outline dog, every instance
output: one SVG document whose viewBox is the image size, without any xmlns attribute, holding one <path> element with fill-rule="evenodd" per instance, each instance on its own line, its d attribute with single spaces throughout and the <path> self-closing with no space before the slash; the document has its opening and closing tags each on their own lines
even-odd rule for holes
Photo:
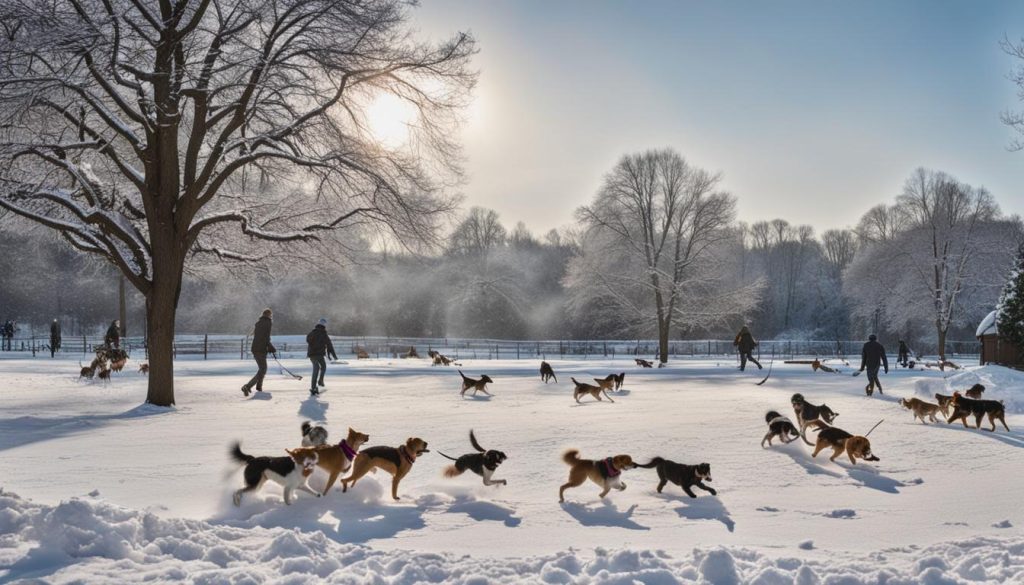
<svg viewBox="0 0 1024 585">
<path fill-rule="evenodd" d="M 445 477 L 452 478 L 460 475 L 468 469 L 482 477 L 484 486 L 499 485 L 507 485 L 507 480 L 502 479 L 496 480 L 491 477 L 501 463 L 508 459 L 504 452 L 496 450 L 485 450 L 479 444 L 472 430 L 470 430 L 469 436 L 471 444 L 477 452 L 463 455 L 457 458 L 451 457 L 443 453 L 438 452 L 442 457 L 454 461 L 454 465 L 448 466 L 444 472 Z"/>
<path fill-rule="evenodd" d="M 438 353 L 433 357 L 433 361 L 432 365 L 435 366 L 441 365 L 442 366 L 449 366 L 453 363 L 453 359 Z"/>
<path fill-rule="evenodd" d="M 409 350 L 401 356 L 406 359 L 417 358 L 420 357 L 414 346 L 410 346 Z"/>
<path fill-rule="evenodd" d="M 110 369 L 114 372 L 121 372 L 126 364 L 128 359 L 118 359 L 120 360 L 112 361 Z"/>
<path fill-rule="evenodd" d="M 111 370 L 108 368 L 103 363 L 95 376 L 100 380 L 108 383 L 111 378 Z"/>
<path fill-rule="evenodd" d="M 268 479 L 284 487 L 284 500 L 286 505 L 291 505 L 294 490 L 301 490 L 319 497 L 320 495 L 305 484 L 312 473 L 318 461 L 318 456 L 315 450 L 307 448 L 287 450 L 288 456 L 278 457 L 259 457 L 248 455 L 241 451 L 240 444 L 236 442 L 231 451 L 232 458 L 245 465 L 243 474 L 245 486 L 233 493 L 233 504 L 239 507 L 243 494 L 260 489 Z"/>
<path fill-rule="evenodd" d="M 419 438 L 411 437 L 402 445 L 396 448 L 387 446 L 376 446 L 365 449 L 357 455 L 352 466 L 351 476 L 341 479 L 344 494 L 351 484 L 353 487 L 358 480 L 370 471 L 379 468 L 392 475 L 391 496 L 396 501 L 400 500 L 397 493 L 400 481 L 407 475 L 419 456 L 430 451 L 427 449 L 428 443 Z"/>
<path fill-rule="evenodd" d="M 462 384 L 460 396 L 464 396 L 466 391 L 472 387 L 474 396 L 479 391 L 483 391 L 487 396 L 492 396 L 494 395 L 487 391 L 486 386 L 489 383 L 493 383 L 493 381 L 488 375 L 482 375 L 480 379 L 475 379 L 469 378 L 463 374 L 461 370 L 458 371 L 462 379 Z"/>
<path fill-rule="evenodd" d="M 149 364 L 145 362 L 141 363 L 138 370 L 141 375 L 148 375 L 149 371 Z"/>
<path fill-rule="evenodd" d="M 598 385 L 602 391 L 614 391 L 616 378 L 617 378 L 616 374 L 612 373 L 604 378 L 592 378 Z"/>
<path fill-rule="evenodd" d="M 651 368 L 653 367 L 653 363 L 649 361 L 644 359 L 636 358 L 635 361 L 636 364 L 644 368 Z"/>
<path fill-rule="evenodd" d="M 812 371 L 816 371 L 820 369 L 825 372 L 830 373 L 835 373 L 838 371 L 824 364 L 820 360 L 816 359 L 811 363 L 812 367 Z"/>
<path fill-rule="evenodd" d="M 547 385 L 548 381 L 553 379 L 556 384 L 557 382 L 557 377 L 556 377 L 552 367 L 548 362 L 542 360 L 540 367 L 540 376 L 542 381 Z"/>
<path fill-rule="evenodd" d="M 984 385 L 980 384 L 975 384 L 964 393 L 968 398 L 975 399 L 981 399 L 983 393 L 986 389 Z"/>
<path fill-rule="evenodd" d="M 716 490 L 704 484 L 703 481 L 712 481 L 710 466 L 707 462 L 696 465 L 689 465 L 677 463 L 660 457 L 654 457 L 649 463 L 637 465 L 642 468 L 656 468 L 660 482 L 657 487 L 657 492 L 661 493 L 666 484 L 670 482 L 680 486 L 686 494 L 692 498 L 698 497 L 691 489 L 695 486 L 713 495 L 717 495 Z"/>
<path fill-rule="evenodd" d="M 815 445 L 809 441 L 806 436 L 806 429 L 811 421 L 822 420 L 830 425 L 839 414 L 833 411 L 825 404 L 818 406 L 806 402 L 802 394 L 796 393 L 791 397 L 791 401 L 798 423 L 801 437 L 809 445 Z"/>
<path fill-rule="evenodd" d="M 845 452 L 855 466 L 858 458 L 868 461 L 877 461 L 881 460 L 872 453 L 869 440 L 864 436 L 855 436 L 837 427 L 830 426 L 820 420 L 813 420 L 809 425 L 816 427 L 815 432 L 819 432 L 812 457 L 816 457 L 819 452 L 826 448 L 833 448 L 833 455 L 828 459 L 833 462 Z"/>
<path fill-rule="evenodd" d="M 302 447 L 315 447 L 325 445 L 327 441 L 328 435 L 327 429 L 321 426 L 314 426 L 310 421 L 306 421 L 301 424 L 302 440 Z"/>
<path fill-rule="evenodd" d="M 626 374 L 625 372 L 621 372 L 615 376 L 615 391 L 619 391 L 624 383 L 624 379 Z"/>
<path fill-rule="evenodd" d="M 357 359 L 369 359 L 370 357 L 369 353 L 364 349 L 359 347 L 355 347 L 355 352 Z"/>
<path fill-rule="evenodd" d="M 931 422 L 938 422 L 936 418 L 936 413 L 940 411 L 940 406 L 937 404 L 929 403 L 916 398 L 904 399 L 899 400 L 900 405 L 912 411 L 915 419 L 919 419 L 924 424 L 926 424 L 925 417 L 927 416 Z"/>
<path fill-rule="evenodd" d="M 1010 432 L 1005 419 L 1005 407 L 1002 401 L 990 400 L 976 400 L 963 397 L 958 390 L 953 395 L 950 405 L 954 411 L 946 422 L 951 423 L 955 420 L 961 419 L 965 428 L 969 428 L 967 422 L 968 415 L 975 415 L 976 428 L 980 429 L 981 420 L 987 413 L 992 429 L 984 429 L 991 432 L 996 430 L 995 420 L 999 420 L 1007 431 Z"/>
<path fill-rule="evenodd" d="M 573 396 L 576 403 L 580 403 L 580 398 L 588 394 L 600 401 L 604 400 L 601 398 L 602 393 L 610 402 L 614 402 L 602 386 L 596 386 L 589 384 L 576 381 L 574 377 L 570 379 L 575 385 Z"/>
<path fill-rule="evenodd" d="M 96 369 L 94 365 L 86 366 L 82 366 L 80 361 L 80 379 L 90 379 L 90 380 L 94 377 Z"/>
<path fill-rule="evenodd" d="M 559 488 L 559 502 L 564 502 L 564 491 L 569 488 L 576 487 L 584 483 L 588 479 L 603 488 L 599 495 L 603 499 L 612 488 L 622 491 L 626 488 L 626 484 L 621 481 L 621 474 L 624 470 L 633 469 L 637 466 L 629 455 L 617 455 L 603 459 L 599 461 L 580 459 L 578 449 L 570 449 L 563 454 L 563 461 L 570 466 L 569 480 Z"/>
<path fill-rule="evenodd" d="M 950 413 L 949 412 L 953 397 L 949 395 L 944 395 L 936 392 L 935 397 L 939 407 L 945 417 L 948 417 Z"/>
<path fill-rule="evenodd" d="M 770 411 L 766 413 L 765 417 L 769 430 L 763 439 L 761 444 L 764 448 L 766 443 L 771 447 L 773 438 L 777 437 L 785 444 L 793 441 L 800 437 L 800 433 L 789 418 L 783 416 L 775 411 Z"/>
<path fill-rule="evenodd" d="M 359 450 L 369 439 L 369 435 L 354 430 L 349 428 L 346 438 L 336 445 L 323 445 L 315 448 L 318 456 L 317 465 L 329 473 L 329 477 L 321 495 L 326 495 L 341 474 L 349 471 L 358 455 Z"/>
</svg>

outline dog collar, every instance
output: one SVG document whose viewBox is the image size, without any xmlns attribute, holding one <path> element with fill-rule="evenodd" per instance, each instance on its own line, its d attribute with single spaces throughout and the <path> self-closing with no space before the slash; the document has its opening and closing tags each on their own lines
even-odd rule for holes
<svg viewBox="0 0 1024 585">
<path fill-rule="evenodd" d="M 399 449 L 400 452 L 406 460 L 410 463 L 415 463 L 415 456 L 410 454 L 403 444 Z"/>
<path fill-rule="evenodd" d="M 604 460 L 603 462 L 606 468 L 607 476 L 610 477 L 615 477 L 621 474 L 621 470 L 616 469 L 613 464 L 613 459 L 610 457 Z"/>
<path fill-rule="evenodd" d="M 357 455 L 358 455 L 358 451 L 354 450 L 348 445 L 347 440 L 343 440 L 339 445 L 339 447 L 347 458 L 354 460 Z"/>
</svg>

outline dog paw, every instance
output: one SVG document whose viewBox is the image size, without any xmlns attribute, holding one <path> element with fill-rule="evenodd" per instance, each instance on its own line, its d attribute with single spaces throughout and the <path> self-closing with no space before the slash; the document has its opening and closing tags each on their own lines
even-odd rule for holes
<svg viewBox="0 0 1024 585">
<path fill-rule="evenodd" d="M 712 489 L 711 491 L 710 489 L 710 494 L 713 495 L 717 495 L 717 491 Z"/>
</svg>

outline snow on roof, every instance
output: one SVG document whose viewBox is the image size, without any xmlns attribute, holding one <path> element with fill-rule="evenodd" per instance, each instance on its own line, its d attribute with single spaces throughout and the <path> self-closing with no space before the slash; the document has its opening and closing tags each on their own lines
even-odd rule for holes
<svg viewBox="0 0 1024 585">
<path fill-rule="evenodd" d="M 997 335 L 998 333 L 996 321 L 998 311 L 994 310 L 983 319 L 976 332 L 976 337 L 981 337 L 985 335 Z"/>
</svg>

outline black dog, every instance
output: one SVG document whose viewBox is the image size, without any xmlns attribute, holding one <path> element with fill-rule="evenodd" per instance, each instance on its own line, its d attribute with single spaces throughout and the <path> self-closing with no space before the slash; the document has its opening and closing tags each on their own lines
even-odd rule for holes
<svg viewBox="0 0 1024 585">
<path fill-rule="evenodd" d="M 692 498 L 698 497 L 691 489 L 694 485 L 706 491 L 715 496 L 717 491 L 705 485 L 703 481 L 712 481 L 709 463 L 701 463 L 697 465 L 687 465 L 678 463 L 659 457 L 655 457 L 649 463 L 637 466 L 644 468 L 656 468 L 659 478 L 659 483 L 656 490 L 661 493 L 663 488 L 669 481 L 681 487 L 686 494 Z"/>
<path fill-rule="evenodd" d="M 543 360 L 540 366 L 540 376 L 542 380 L 546 385 L 552 378 L 557 384 L 557 379 L 553 370 L 553 369 L 549 363 Z"/>
<path fill-rule="evenodd" d="M 614 375 L 615 387 L 615 391 L 619 391 L 621 388 L 624 381 L 624 378 L 626 374 L 625 372 L 621 372 L 617 375 Z"/>
<path fill-rule="evenodd" d="M 791 420 L 775 411 L 770 411 L 764 415 L 770 431 L 763 438 L 761 445 L 764 447 L 766 441 L 769 446 L 771 446 L 773 438 L 778 438 L 784 443 L 791 442 L 800 436 L 799 432 L 793 424 Z"/>
<path fill-rule="evenodd" d="M 445 470 L 445 476 L 450 478 L 460 475 L 468 469 L 481 476 L 485 486 L 496 485 L 507 485 L 507 481 L 503 479 L 497 480 L 491 480 L 492 475 L 500 464 L 507 459 L 506 453 L 496 450 L 485 450 L 478 443 L 472 430 L 470 430 L 470 442 L 477 453 L 465 454 L 456 459 L 439 452 L 444 457 L 455 462 Z"/>
<path fill-rule="evenodd" d="M 810 422 L 816 420 L 822 420 L 830 425 L 839 413 L 832 411 L 827 405 L 823 404 L 819 406 L 806 402 L 802 394 L 796 393 L 791 398 L 791 402 L 798 422 L 800 434 L 804 441 L 809 445 L 814 446 L 806 437 L 806 429 Z"/>
<path fill-rule="evenodd" d="M 980 428 L 980 424 L 986 413 L 993 428 L 984 430 L 995 431 L 996 427 L 995 421 L 999 420 L 1007 431 L 1010 432 L 1005 420 L 1005 406 L 1001 401 L 991 400 L 976 400 L 963 397 L 958 390 L 953 396 L 950 402 L 953 412 L 947 422 L 951 423 L 957 419 L 961 419 L 965 428 L 968 428 L 967 417 L 971 415 L 975 416 L 976 428 Z"/>
</svg>

